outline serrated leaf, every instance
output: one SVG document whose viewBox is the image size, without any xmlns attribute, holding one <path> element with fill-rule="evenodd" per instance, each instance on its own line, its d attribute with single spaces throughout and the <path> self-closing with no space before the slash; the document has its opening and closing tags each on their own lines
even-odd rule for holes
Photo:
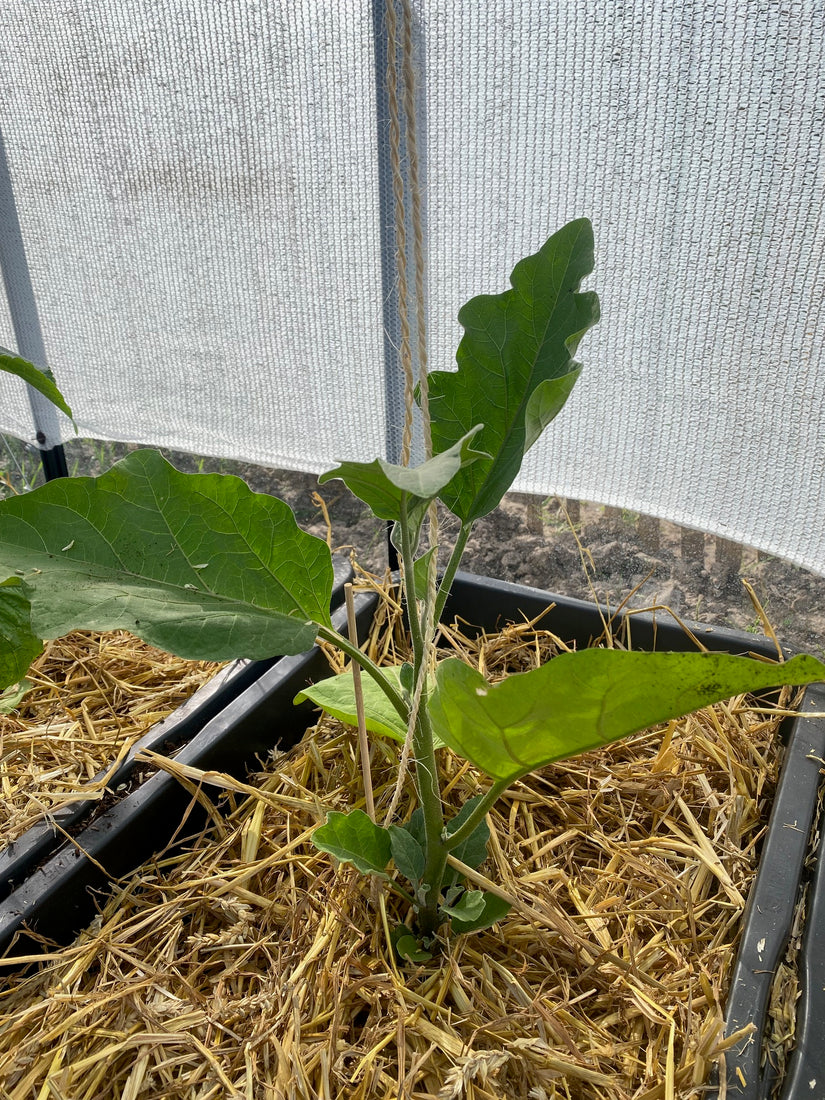
<svg viewBox="0 0 825 1100">
<path fill-rule="evenodd" d="M 569 223 L 547 241 L 540 251 L 517 264 L 511 276 L 512 289 L 501 294 L 476 296 L 460 310 L 458 318 L 465 331 L 457 352 L 458 371 L 432 373 L 429 378 L 429 404 L 435 453 L 450 447 L 474 424 L 483 425 L 474 445 L 491 456 L 461 470 L 439 496 L 464 523 L 473 521 L 494 509 L 517 475 L 525 453 L 561 408 L 582 368 L 572 360 L 582 335 L 599 319 L 598 299 L 594 293 L 579 293 L 579 284 L 593 269 L 593 236 L 590 221 L 582 219 Z"/>
<path fill-rule="evenodd" d="M 43 650 L 42 641 L 32 629 L 31 618 L 30 588 L 18 577 L 10 577 L 0 583 L 0 691 L 21 681 L 33 661 Z"/>
<path fill-rule="evenodd" d="M 0 574 L 20 570 L 31 587 L 32 631 L 43 638 L 59 637 L 73 629 L 126 629 L 152 644 L 189 658 L 219 660 L 237 657 L 259 658 L 301 652 L 313 646 L 318 624 L 328 625 L 333 575 L 331 555 L 325 542 L 300 530 L 289 507 L 276 498 L 252 492 L 241 479 L 228 475 L 179 473 L 155 451 L 137 451 L 97 478 L 58 479 L 24 495 L 0 502 Z"/>
<path fill-rule="evenodd" d="M 389 832 L 372 821 L 367 814 L 360 810 L 354 810 L 346 814 L 333 811 L 328 813 L 325 825 L 318 827 L 312 835 L 312 843 L 318 850 L 326 852 L 342 862 L 350 863 L 364 874 L 374 874 L 386 878 L 386 868 L 390 861 L 392 852 Z"/>
<path fill-rule="evenodd" d="M 352 727 L 357 725 L 355 693 L 351 669 L 309 686 L 296 696 L 294 702 L 298 704 L 308 699 L 327 713 Z M 361 683 L 365 716 L 365 725 L 368 731 L 402 742 L 406 739 L 407 727 L 398 712 L 371 676 L 362 674 Z M 403 665 L 382 667 L 381 671 L 398 691 L 402 688 Z M 435 748 L 443 747 L 442 741 L 435 739 Z"/>
<path fill-rule="evenodd" d="M 408 830 L 400 826 L 390 825 L 389 830 L 393 862 L 400 873 L 415 885 L 419 883 L 424 872 L 425 866 L 425 854 L 421 845 Z"/>
<path fill-rule="evenodd" d="M 72 411 L 57 386 L 53 374 L 48 369 L 42 370 L 30 362 L 18 356 L 4 348 L 0 348 L 0 371 L 18 376 L 33 388 L 42 394 L 67 416 L 72 419 Z"/>
<path fill-rule="evenodd" d="M 465 934 L 487 928 L 505 917 L 511 908 L 510 904 L 496 895 L 484 891 L 483 896 L 483 907 L 479 915 L 473 919 L 463 920 L 454 916 L 451 921 L 452 930 L 457 934 Z"/>
<path fill-rule="evenodd" d="M 445 915 L 463 923 L 471 923 L 483 913 L 485 908 L 484 893 L 479 890 L 464 891 L 458 902 L 453 905 L 442 905 L 439 910 Z"/>
<path fill-rule="evenodd" d="M 513 675 L 497 684 L 489 685 L 479 673 L 455 658 L 440 664 L 430 707 L 434 730 L 447 745 L 495 779 L 510 782 L 553 761 L 614 742 L 633 733 L 735 695 L 783 685 L 803 685 L 825 679 L 825 665 L 810 656 L 798 656 L 783 664 L 768 664 L 743 657 L 711 653 L 649 653 L 602 649 L 591 649 L 558 655 L 538 669 Z"/>
<path fill-rule="evenodd" d="M 332 479 L 341 479 L 354 494 L 368 505 L 375 516 L 388 520 L 400 521 L 402 513 L 402 501 L 406 494 L 408 514 L 414 513 L 414 518 L 421 516 L 429 503 L 455 476 L 459 470 L 482 457 L 482 452 L 472 449 L 471 442 L 480 430 L 480 425 L 469 427 L 462 436 L 431 459 L 413 467 L 395 465 L 378 458 L 370 462 L 346 462 L 320 476 L 319 484 Z"/>
</svg>

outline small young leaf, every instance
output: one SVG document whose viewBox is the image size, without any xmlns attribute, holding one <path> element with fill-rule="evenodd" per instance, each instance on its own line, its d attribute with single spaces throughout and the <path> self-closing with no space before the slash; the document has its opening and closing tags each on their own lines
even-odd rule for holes
<svg viewBox="0 0 825 1100">
<path fill-rule="evenodd" d="M 346 814 L 333 811 L 328 813 L 325 825 L 316 828 L 312 836 L 312 843 L 318 850 L 326 852 L 342 862 L 352 863 L 363 874 L 374 874 L 386 878 L 386 868 L 392 856 L 391 840 L 388 831 L 375 823 L 362 810 L 354 810 Z"/>
<path fill-rule="evenodd" d="M 10 577 L 0 583 L 0 690 L 16 684 L 22 679 L 33 661 L 43 650 L 42 640 L 34 633 L 31 624 L 30 587 L 18 577 Z"/>
<path fill-rule="evenodd" d="M 424 822 L 423 809 L 419 806 L 414 809 L 408 821 L 402 826 L 418 843 L 423 850 L 426 842 L 426 834 Z"/>
<path fill-rule="evenodd" d="M 369 462 L 346 462 L 320 476 L 319 483 L 340 478 L 357 497 L 367 503 L 375 516 L 382 519 L 400 521 L 402 511 L 402 499 L 406 494 L 408 509 L 422 514 L 427 505 L 455 476 L 459 470 L 486 455 L 473 449 L 470 444 L 481 428 L 480 424 L 470 428 L 450 446 L 434 457 L 415 467 L 393 465 L 379 458 Z"/>
<path fill-rule="evenodd" d="M 404 662 L 400 667 L 400 687 L 409 695 L 414 691 L 414 670 L 413 665 L 408 662 Z"/>
<path fill-rule="evenodd" d="M 0 347 L 0 371 L 16 375 L 47 398 L 68 417 L 72 419 L 72 412 L 56 385 L 51 371 L 40 369 L 28 361 L 5 349 Z"/>
<path fill-rule="evenodd" d="M 798 686 L 825 679 L 825 664 L 805 654 L 782 664 L 769 664 L 729 654 L 631 652 L 607 649 L 589 649 L 557 656 L 538 669 L 513 675 L 497 684 L 488 684 L 482 675 L 459 660 L 451 658 L 440 665 L 429 707 L 434 730 L 446 744 L 496 780 L 512 781 L 551 762 L 607 744 L 654 725 L 739 694 L 784 685 Z"/>
<path fill-rule="evenodd" d="M 33 683 L 25 678 L 18 683 L 10 686 L 0 693 L 0 714 L 8 714 L 17 709 L 25 696 L 33 687 Z"/>
<path fill-rule="evenodd" d="M 357 720 L 352 672 L 348 671 L 309 686 L 293 699 L 296 704 L 308 699 L 327 713 L 352 726 L 357 725 Z M 402 742 L 406 739 L 407 727 L 398 712 L 371 676 L 362 675 L 361 680 L 365 714 L 365 724 L 368 731 Z M 381 670 L 397 689 L 401 688 L 404 665 L 385 666 Z M 442 748 L 444 743 L 435 737 L 434 748 Z"/>
<path fill-rule="evenodd" d="M 437 552 L 438 547 L 432 547 L 415 561 L 413 569 L 415 588 L 417 594 L 419 598 L 424 598 L 428 589 L 430 563 L 433 557 Z"/>
<path fill-rule="evenodd" d="M 444 915 L 464 923 L 470 923 L 478 918 L 485 911 L 485 894 L 479 890 L 470 890 L 464 892 L 458 902 L 453 905 L 441 905 L 441 911 Z"/>
<path fill-rule="evenodd" d="M 406 961 L 417 963 L 429 961 L 433 954 L 422 947 L 417 939 L 404 924 L 392 931 L 391 937 L 394 949 L 399 957 Z"/>
<path fill-rule="evenodd" d="M 413 885 L 417 885 L 420 881 L 425 868 L 425 854 L 422 847 L 409 831 L 402 827 L 390 824 L 388 831 L 390 835 L 392 858 L 396 867 Z"/>
<path fill-rule="evenodd" d="M 352 670 L 321 681 L 306 688 L 294 698 L 296 704 L 308 699 L 327 713 L 351 726 L 357 725 L 357 720 Z M 365 715 L 365 724 L 368 731 L 404 742 L 408 728 L 395 708 L 371 676 L 361 675 L 361 683 Z M 381 670 L 394 687 L 399 688 L 403 666 L 387 666 Z"/>
<path fill-rule="evenodd" d="M 487 855 L 487 846 L 490 834 L 486 820 L 482 820 L 469 837 L 451 853 L 457 859 L 474 869 L 478 868 L 484 861 Z M 475 796 L 466 802 L 455 816 L 447 822 L 446 828 L 447 834 L 452 834 L 464 823 L 483 796 Z M 460 876 L 459 872 L 448 866 L 445 872 L 444 885 L 449 886 L 457 882 Z"/>
<path fill-rule="evenodd" d="M 511 905 L 496 895 L 484 891 L 483 896 L 483 909 L 477 917 L 471 920 L 462 920 L 453 916 L 451 923 L 452 930 L 457 934 L 464 934 L 480 930 L 489 927 L 504 917 L 509 912 Z"/>
</svg>

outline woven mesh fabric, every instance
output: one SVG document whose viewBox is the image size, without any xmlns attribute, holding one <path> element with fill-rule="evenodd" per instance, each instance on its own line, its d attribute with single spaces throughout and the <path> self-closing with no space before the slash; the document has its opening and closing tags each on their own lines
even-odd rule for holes
<svg viewBox="0 0 825 1100">
<path fill-rule="evenodd" d="M 602 321 L 579 348 L 586 370 L 568 407 L 527 457 L 517 487 L 632 508 L 751 544 L 825 574 L 825 431 L 823 154 L 825 9 L 818 0 L 659 0 L 556 0 L 443 0 L 415 3 L 426 91 L 428 302 L 431 366 L 449 367 L 461 334 L 455 314 L 471 295 L 505 289 L 512 265 L 569 218 L 587 215 L 594 221 Z M 382 453 L 385 435 L 381 259 L 372 9 L 367 2 L 230 3 L 79 0 L 37 4 L 0 0 L 2 120 L 49 362 L 75 408 L 82 432 L 307 470 Z M 31 438 L 29 408 L 16 383 L 0 381 L 0 429 Z M 11 345 L 7 316 L 0 309 L 0 343 Z"/>
</svg>

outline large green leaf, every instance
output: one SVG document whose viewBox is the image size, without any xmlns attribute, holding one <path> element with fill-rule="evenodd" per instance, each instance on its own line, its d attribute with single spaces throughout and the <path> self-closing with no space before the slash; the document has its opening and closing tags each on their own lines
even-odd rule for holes
<svg viewBox="0 0 825 1100">
<path fill-rule="evenodd" d="M 28 361 L 15 355 L 6 349 L 0 347 L 0 371 L 16 375 L 42 394 L 71 419 L 72 412 L 56 385 L 53 375 L 49 370 L 41 370 Z"/>
<path fill-rule="evenodd" d="M 408 511 L 422 514 L 427 505 L 455 476 L 459 470 L 484 456 L 471 447 L 471 442 L 480 430 L 480 424 L 468 430 L 459 440 L 436 456 L 414 467 L 406 467 L 392 464 L 378 458 L 370 462 L 345 462 L 338 467 L 321 475 L 318 482 L 323 483 L 331 479 L 341 479 L 358 498 L 367 503 L 376 517 L 396 521 L 401 520 L 403 500 L 406 494 Z"/>
<path fill-rule="evenodd" d="M 327 625 L 334 570 L 326 543 L 300 530 L 289 507 L 278 499 L 253 492 L 238 478 L 224 475 L 179 473 L 155 451 L 136 451 L 99 478 L 57 479 L 32 492 L 0 502 L 0 575 L 21 572 L 31 588 L 32 631 L 42 638 L 58 637 L 75 628 L 129 630 L 148 642 L 186 657 L 201 659 L 258 658 L 307 650 L 314 643 L 317 623 Z"/>
<path fill-rule="evenodd" d="M 496 780 L 512 781 L 551 762 L 611 743 L 635 732 L 737 694 L 783 685 L 802 685 L 825 679 L 825 665 L 811 656 L 799 656 L 784 664 L 770 664 L 726 654 L 696 653 L 649 653 L 591 649 L 557 656 L 538 669 L 514 675 L 492 686 L 479 673 L 455 658 L 440 664 L 430 709 L 434 729 L 444 742 Z"/>
<path fill-rule="evenodd" d="M 32 662 L 43 650 L 42 641 L 32 630 L 31 619 L 30 588 L 16 576 L 0 582 L 0 691 L 19 682 L 24 676 Z"/>
<path fill-rule="evenodd" d="M 593 292 L 578 293 L 580 283 L 594 268 L 593 228 L 587 219 L 571 222 L 550 238 L 538 253 L 519 262 L 511 275 L 512 289 L 501 294 L 476 296 L 461 309 L 457 318 L 466 330 L 457 352 L 458 371 L 432 373 L 429 380 L 429 403 L 434 451 L 438 453 L 455 444 L 475 423 L 484 425 L 474 444 L 490 456 L 460 471 L 440 497 L 464 522 L 473 521 L 495 508 L 519 471 L 524 454 L 563 406 L 582 368 L 572 360 L 582 335 L 599 319 L 598 298 Z"/>
</svg>

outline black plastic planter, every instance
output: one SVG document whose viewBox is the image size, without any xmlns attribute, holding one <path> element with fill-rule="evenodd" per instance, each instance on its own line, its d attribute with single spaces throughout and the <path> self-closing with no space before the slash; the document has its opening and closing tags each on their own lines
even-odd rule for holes
<svg viewBox="0 0 825 1100">
<path fill-rule="evenodd" d="M 262 661 L 237 660 L 223 668 L 169 716 L 149 729 L 132 747 L 128 754 L 108 779 L 107 790 L 116 793 L 140 786 L 141 772 L 137 756 L 147 750 L 168 754 L 173 753 L 196 738 L 199 732 L 234 700 L 272 668 L 281 658 L 273 657 Z M 0 852 L 0 903 L 4 900 L 34 872 L 64 842 L 66 837 L 82 828 L 100 807 L 97 799 L 89 798 L 75 801 L 38 822 Z M 344 585 L 352 579 L 352 567 L 347 559 L 336 557 L 334 561 L 334 579 L 331 605 L 334 609 L 342 603 Z M 106 776 L 108 769 L 89 781 L 92 786 Z M 0 930 L 0 944 L 4 943 Z"/>
<path fill-rule="evenodd" d="M 811 842 L 825 750 L 825 719 L 804 716 L 825 710 L 825 690 L 819 687 L 807 690 L 799 716 L 784 722 L 785 757 L 758 874 L 749 899 L 738 960 L 735 965 L 727 1010 L 727 1028 L 729 1035 L 752 1022 L 755 1032 L 726 1056 L 726 1096 L 746 1100 L 767 1098 L 775 1084 L 776 1070 L 762 1062 L 762 1040 L 774 970 L 785 953 L 807 868 L 812 863 Z M 94 890 L 106 887 L 108 879 L 129 873 L 150 855 L 168 844 L 192 809 L 191 798 L 171 776 L 159 771 L 60 849 L 0 904 L 0 952 L 20 956 L 36 949 L 28 928 L 36 935 L 67 943 L 94 914 Z M 328 674 L 325 660 L 318 650 L 276 662 L 222 709 L 175 757 L 179 762 L 240 775 L 275 746 L 286 748 L 298 741 L 313 715 L 311 704 L 295 707 L 291 700 L 309 681 Z M 498 581 L 458 573 L 445 613 L 447 622 L 456 618 L 487 631 L 510 620 L 533 619 L 555 603 L 541 623 L 563 638 L 583 645 L 603 632 L 603 614 L 593 605 Z M 785 1100 L 825 1097 L 825 1044 L 820 1040 L 825 1023 L 825 873 L 819 859 L 808 887 L 807 923 L 799 967 L 802 990 L 795 1048 L 779 1095 Z M 691 650 L 693 644 L 680 627 L 645 614 L 613 617 L 612 632 L 627 631 L 635 648 Z M 767 639 L 721 629 L 691 625 L 701 642 L 710 649 L 775 656 L 775 650 Z M 373 596 L 358 597 L 359 637 L 364 635 L 376 604 Z M 345 624 L 343 609 L 334 616 L 339 631 Z"/>
</svg>

